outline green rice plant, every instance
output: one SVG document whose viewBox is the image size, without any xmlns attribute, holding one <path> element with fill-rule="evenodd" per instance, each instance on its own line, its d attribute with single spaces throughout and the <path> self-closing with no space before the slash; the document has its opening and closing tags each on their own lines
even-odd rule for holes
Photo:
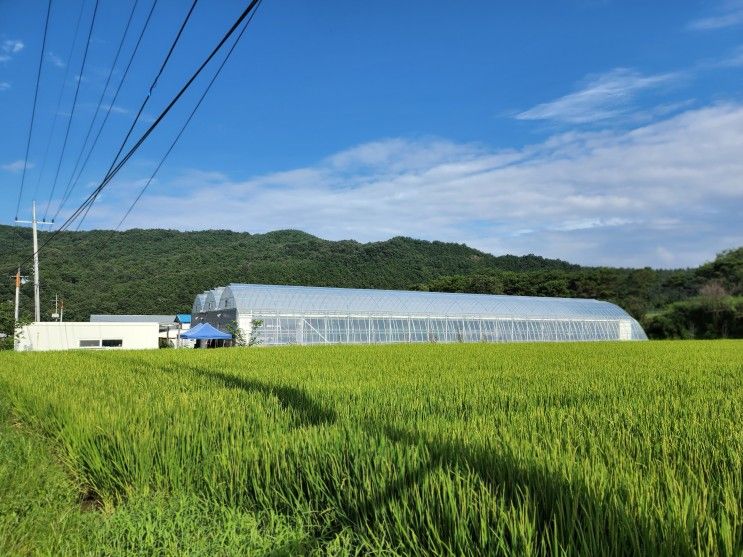
<svg viewBox="0 0 743 557">
<path fill-rule="evenodd" d="M 45 436 L 61 456 L 69 476 L 104 508 L 125 509 L 139 501 L 199 501 L 223 513 L 255 513 L 297 523 L 313 540 L 293 546 L 292 552 L 368 553 L 418 555 L 529 555 L 576 554 L 739 555 L 743 550 L 743 347 L 741 341 L 554 344 L 457 344 L 301 347 L 137 352 L 122 351 L 0 355 L 0 391 L 19 421 Z"/>
<path fill-rule="evenodd" d="M 9 416 L 7 406 L 0 399 L 0 556 L 59 555 L 99 555 L 103 556 L 144 555 L 221 555 L 254 554 L 290 555 L 319 553 L 318 541 L 304 528 L 304 518 L 300 512 L 289 519 L 274 512 L 254 512 L 222 505 L 193 494 L 180 494 L 173 496 L 136 494 L 114 508 L 98 508 L 94 501 L 85 498 L 57 460 L 53 445 Z M 338 536 L 333 541 L 339 555 L 345 552 L 344 537 Z"/>
</svg>

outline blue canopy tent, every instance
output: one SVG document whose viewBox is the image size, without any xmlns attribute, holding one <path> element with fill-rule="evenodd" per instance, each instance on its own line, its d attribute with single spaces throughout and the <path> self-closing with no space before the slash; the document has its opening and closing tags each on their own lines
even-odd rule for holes
<svg viewBox="0 0 743 557">
<path fill-rule="evenodd" d="M 232 339 L 232 335 L 219 330 L 208 323 L 200 323 L 181 335 L 181 338 L 199 341 L 207 341 L 205 342 L 197 342 L 197 346 L 201 345 L 205 347 L 224 346 L 224 341 Z M 208 341 L 223 341 L 218 344 L 210 342 Z"/>
<path fill-rule="evenodd" d="M 192 335 L 198 332 L 204 325 L 204 323 L 199 323 L 188 330 L 181 334 L 181 338 L 192 339 L 189 335 Z"/>
</svg>

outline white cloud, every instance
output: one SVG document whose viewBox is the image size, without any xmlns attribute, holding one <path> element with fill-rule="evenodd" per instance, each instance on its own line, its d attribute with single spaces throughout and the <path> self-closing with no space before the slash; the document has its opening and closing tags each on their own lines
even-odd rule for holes
<svg viewBox="0 0 743 557">
<path fill-rule="evenodd" d="M 24 160 L 17 160 L 7 164 L 2 165 L 2 169 L 11 172 L 19 172 L 24 169 Z M 33 168 L 34 164 L 32 163 L 27 163 L 25 166 L 27 170 L 28 169 Z"/>
<path fill-rule="evenodd" d="M 118 105 L 102 104 L 100 108 L 101 111 L 110 111 L 114 113 L 121 114 L 127 114 L 131 111 Z"/>
<path fill-rule="evenodd" d="M 15 54 L 19 52 L 23 49 L 25 45 L 22 41 L 13 39 L 8 39 L 10 40 L 5 40 L 2 44 L 1 50 L 6 53 Z"/>
<path fill-rule="evenodd" d="M 25 46 L 23 42 L 19 40 L 15 39 L 8 39 L 0 43 L 0 62 L 5 62 L 10 60 L 13 56 L 21 51 Z"/>
<path fill-rule="evenodd" d="M 398 235 L 462 242 L 493 253 L 533 253 L 587 264 L 677 266 L 695 265 L 714 256 L 717 251 L 743 244 L 743 156 L 743 104 L 728 104 L 687 111 L 666 120 L 627 131 L 574 132 L 555 135 L 540 143 L 517 150 L 489 150 L 482 146 L 452 143 L 441 139 L 388 139 L 362 145 L 332 155 L 314 165 L 236 181 L 221 173 L 189 171 L 174 180 L 163 180 L 148 194 L 126 224 L 133 227 L 224 228 L 257 232 L 296 227 L 329 239 L 353 238 L 362 241 L 375 241 Z M 87 225 L 99 227 L 115 225 L 133 196 L 132 188 L 115 186 L 94 210 Z"/>
<path fill-rule="evenodd" d="M 738 67 L 743 66 L 743 46 L 739 46 L 739 47 L 732 51 L 729 55 L 710 64 L 710 67 L 719 67 L 723 68 Z"/>
<path fill-rule="evenodd" d="M 743 23 L 743 10 L 736 12 L 731 12 L 723 15 L 704 18 L 691 22 L 689 26 L 691 29 L 700 30 L 710 30 L 728 27 Z"/>
<path fill-rule="evenodd" d="M 560 231 L 566 231 L 587 230 L 595 228 L 614 227 L 619 227 L 635 223 L 632 219 L 626 218 L 610 217 L 612 218 L 587 218 L 575 220 L 569 220 L 558 224 L 552 227 L 551 230 Z M 621 200 L 623 205 L 627 205 L 626 200 Z M 599 206 L 602 201 L 597 199 Z"/>
<path fill-rule="evenodd" d="M 710 16 L 701 18 L 691 21 L 688 25 L 689 29 L 700 31 L 704 31 L 715 30 L 743 24 L 743 1 L 739 0 L 729 0 L 724 2 L 717 14 Z"/>
<path fill-rule="evenodd" d="M 65 68 L 66 64 L 62 58 L 51 51 L 47 53 L 47 56 L 52 64 L 56 67 L 59 68 Z"/>
<path fill-rule="evenodd" d="M 627 113 L 636 97 L 644 92 L 671 84 L 681 77 L 681 73 L 669 73 L 650 75 L 645 75 L 629 68 L 616 68 L 603 74 L 588 77 L 580 89 L 555 100 L 543 103 L 516 115 L 517 120 L 546 120 L 564 123 L 579 124 L 591 123 L 610 119 Z"/>
<path fill-rule="evenodd" d="M 9 82 L 1 81 L 0 82 L 0 91 L 5 91 L 11 88 L 11 84 Z"/>
</svg>

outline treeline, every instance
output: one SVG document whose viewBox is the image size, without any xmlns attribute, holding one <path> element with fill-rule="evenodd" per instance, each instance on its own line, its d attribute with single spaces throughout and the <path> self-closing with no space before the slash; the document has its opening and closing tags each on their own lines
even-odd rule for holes
<svg viewBox="0 0 743 557">
<path fill-rule="evenodd" d="M 743 338 L 743 247 L 720 254 L 714 261 L 693 269 L 668 271 L 651 269 L 581 268 L 518 272 L 504 271 L 448 276 L 417 285 L 420 290 L 447 292 L 460 292 L 536 296 L 576 297 L 608 300 L 622 307 L 642 323 L 651 338 Z"/>
<path fill-rule="evenodd" d="M 507 255 L 498 257 L 478 251 L 461 244 L 423 241 L 400 237 L 381 242 L 327 241 L 299 231 L 289 230 L 260 234 L 219 231 L 181 232 L 169 230 L 131 230 L 112 234 L 108 231 L 68 232 L 61 234 L 43 250 L 41 260 L 42 314 L 48 320 L 53 310 L 54 295 L 59 294 L 65 301 L 65 317 L 85 321 L 91 313 L 151 313 L 166 314 L 190 311 L 194 296 L 201 291 L 234 282 L 370 288 L 406 289 L 441 276 L 499 270 L 571 269 L 577 266 L 532 255 L 521 257 Z M 0 226 L 0 270 L 6 278 L 0 285 L 0 300 L 13 300 L 13 286 L 10 277 L 19 261 L 25 263 L 24 271 L 30 275 L 31 233 L 29 229 Z M 23 288 L 21 307 L 31 309 L 32 288 L 30 283 Z M 40 243 L 44 242 L 49 233 L 40 233 Z"/>
<path fill-rule="evenodd" d="M 166 230 L 131 230 L 123 232 L 95 231 L 62 233 L 43 250 L 41 259 L 42 319 L 50 319 L 55 293 L 65 300 L 65 318 L 86 321 L 91 313 L 171 314 L 190 311 L 194 296 L 201 291 L 232 282 L 491 293 L 542 296 L 585 297 L 603 299 L 617 303 L 639 319 L 655 337 L 684 337 L 740 336 L 741 284 L 743 280 L 743 248 L 727 252 L 712 262 L 695 269 L 674 270 L 590 268 L 536 256 L 494 256 L 457 243 L 431 242 L 399 237 L 381 242 L 327 241 L 293 229 L 256 235 L 221 230 L 192 232 Z M 31 230 L 0 225 L 0 270 L 6 278 L 0 285 L 0 313 L 6 313 L 14 297 L 11 276 L 19 262 L 24 263 L 24 272 L 30 275 Z M 32 288 L 30 283 L 22 288 L 21 306 L 26 317 L 30 315 Z M 49 233 L 40 233 L 40 240 L 43 244 Z"/>
</svg>

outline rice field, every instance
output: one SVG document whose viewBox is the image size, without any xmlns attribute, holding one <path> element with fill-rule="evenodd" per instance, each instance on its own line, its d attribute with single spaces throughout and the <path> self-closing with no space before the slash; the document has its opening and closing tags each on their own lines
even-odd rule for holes
<svg viewBox="0 0 743 557">
<path fill-rule="evenodd" d="M 551 344 L 455 344 L 45 353 L 0 353 L 0 392 L 6 425 L 0 435 L 43 447 L 36 450 L 0 449 L 0 458 L 19 460 L 44 451 L 68 493 L 64 517 L 78 517 L 68 525 L 31 528 L 24 538 L 7 541 L 11 531 L 34 513 L 8 515 L 9 489 L 23 477 L 0 468 L 0 496 L 1 553 L 186 554 L 569 555 L 742 555 L 743 544 L 743 341 L 678 342 Z M 29 486 L 25 497 L 33 499 L 36 488 Z"/>
</svg>

